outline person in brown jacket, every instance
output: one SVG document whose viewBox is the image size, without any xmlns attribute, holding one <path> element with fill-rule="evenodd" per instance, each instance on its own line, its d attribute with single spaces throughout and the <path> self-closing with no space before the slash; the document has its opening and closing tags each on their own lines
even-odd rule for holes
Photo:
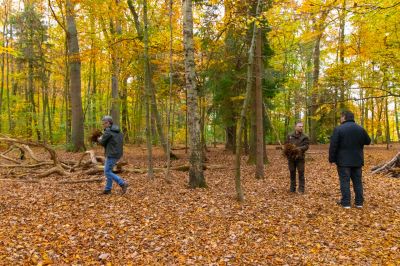
<svg viewBox="0 0 400 266">
<path fill-rule="evenodd" d="M 296 156 L 288 156 L 288 163 L 290 174 L 290 192 L 296 192 L 296 168 L 298 172 L 299 182 L 298 191 L 303 194 L 305 190 L 305 178 L 304 174 L 305 170 L 305 153 L 309 147 L 309 140 L 308 136 L 303 133 L 303 122 L 296 122 L 295 127 L 295 131 L 289 134 L 286 139 L 285 144 L 293 144 L 295 147 L 295 152 Z"/>
</svg>

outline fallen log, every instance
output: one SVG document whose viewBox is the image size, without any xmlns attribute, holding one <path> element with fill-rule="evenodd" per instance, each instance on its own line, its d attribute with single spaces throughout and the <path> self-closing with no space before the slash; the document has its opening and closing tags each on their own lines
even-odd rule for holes
<svg viewBox="0 0 400 266">
<path fill-rule="evenodd" d="M 39 180 L 29 179 L 15 179 L 1 178 L 0 181 L 15 182 L 31 183 L 40 183 L 40 181 Z"/>
<path fill-rule="evenodd" d="M 396 154 L 396 156 L 386 163 L 378 165 L 379 166 L 372 167 L 371 172 L 372 170 L 372 174 L 382 173 L 392 177 L 400 178 L 400 152 Z"/>
<path fill-rule="evenodd" d="M 46 177 L 52 174 L 57 174 L 62 176 L 66 176 L 69 174 L 67 173 L 66 173 L 60 165 L 58 165 L 36 176 L 37 178 L 41 178 Z"/>
<path fill-rule="evenodd" d="M 63 180 L 56 182 L 62 184 L 66 184 L 83 183 L 89 183 L 100 182 L 104 181 L 104 178 L 93 178 L 91 179 L 87 179 L 71 180 Z"/>
</svg>

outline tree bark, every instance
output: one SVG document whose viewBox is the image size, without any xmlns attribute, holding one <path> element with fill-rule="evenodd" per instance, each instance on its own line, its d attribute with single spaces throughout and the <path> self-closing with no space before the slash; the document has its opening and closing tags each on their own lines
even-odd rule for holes
<svg viewBox="0 0 400 266">
<path fill-rule="evenodd" d="M 152 151 L 151 127 L 151 117 L 150 110 L 151 96 L 152 98 L 151 91 L 151 87 L 150 89 L 151 84 L 150 67 L 149 59 L 148 38 L 148 29 L 147 6 L 147 0 L 143 0 L 143 7 L 144 29 L 144 51 L 145 71 L 144 69 L 145 75 L 145 94 L 146 102 L 145 100 L 146 108 L 146 139 L 148 155 L 148 177 L 152 179 L 154 178 Z"/>
<path fill-rule="evenodd" d="M 256 54 L 255 67 L 256 71 L 255 82 L 255 96 L 256 118 L 256 167 L 255 176 L 258 180 L 264 178 L 264 142 L 263 105 L 262 82 L 262 41 L 261 30 L 259 27 L 257 30 L 256 45 Z"/>
<path fill-rule="evenodd" d="M 83 112 L 82 108 L 81 91 L 81 64 L 79 47 L 77 30 L 76 26 L 74 10 L 74 3 L 70 0 L 66 0 L 67 41 L 68 47 L 68 56 L 70 80 L 71 109 L 72 111 L 72 150 L 76 152 L 77 151 L 85 150 L 84 141 Z"/>
<path fill-rule="evenodd" d="M 246 96 L 244 100 L 239 119 L 239 125 L 237 137 L 236 142 L 235 169 L 235 186 L 237 198 L 238 201 L 241 202 L 244 200 L 244 195 L 243 190 L 241 184 L 241 165 L 242 133 L 244 129 L 244 123 L 246 115 L 247 110 L 249 106 L 250 95 L 252 88 L 253 72 L 255 40 L 256 39 L 257 27 L 255 23 L 253 23 L 253 30 L 249 52 L 247 71 Z M 261 5 L 261 0 L 257 0 L 256 17 L 260 13 Z"/>
<path fill-rule="evenodd" d="M 399 118 L 399 114 L 400 110 L 398 108 L 398 104 L 397 99 L 398 98 L 394 97 L 394 101 L 395 107 L 394 105 L 395 110 L 394 108 L 395 116 L 395 123 L 396 127 L 397 137 L 398 142 L 400 142 L 400 131 Z"/>
<path fill-rule="evenodd" d="M 198 100 L 198 89 L 196 85 L 193 36 L 193 19 L 192 0 L 183 0 L 183 29 L 185 61 L 185 74 L 187 97 L 188 122 L 189 134 L 190 160 L 191 167 L 189 171 L 189 185 L 191 188 L 206 187 L 206 183 L 203 171 L 203 149 L 201 141 L 200 122 Z"/>
<path fill-rule="evenodd" d="M 111 109 L 110 113 L 113 118 L 113 124 L 120 126 L 120 110 L 119 87 L 120 62 L 121 60 L 119 55 L 120 51 L 119 47 L 120 47 L 118 40 L 122 34 L 122 29 L 121 20 L 118 15 L 115 22 L 115 29 L 111 28 L 111 32 L 114 37 L 114 41 L 115 43 L 112 48 L 112 75 L 111 82 L 112 86 L 112 91 L 111 95 L 112 95 Z M 119 10 L 120 0 L 115 0 L 117 11 L 113 11 L 119 14 Z M 112 25 L 114 24 L 111 20 Z"/>
</svg>

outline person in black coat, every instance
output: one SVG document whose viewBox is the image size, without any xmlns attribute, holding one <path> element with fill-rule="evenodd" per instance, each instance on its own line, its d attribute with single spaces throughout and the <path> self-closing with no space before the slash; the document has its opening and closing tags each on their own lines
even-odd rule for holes
<svg viewBox="0 0 400 266">
<path fill-rule="evenodd" d="M 341 201 L 337 203 L 345 208 L 350 208 L 351 204 L 350 179 L 352 180 L 355 197 L 355 206 L 358 208 L 362 208 L 364 200 L 363 195 L 362 172 L 362 167 L 364 164 L 364 156 L 363 151 L 364 145 L 369 145 L 371 140 L 365 129 L 355 123 L 353 113 L 349 111 L 344 111 L 341 115 L 341 125 L 335 128 L 330 140 L 329 155 L 329 162 L 337 164 L 337 169 L 340 181 L 340 188 L 342 196 Z"/>
</svg>

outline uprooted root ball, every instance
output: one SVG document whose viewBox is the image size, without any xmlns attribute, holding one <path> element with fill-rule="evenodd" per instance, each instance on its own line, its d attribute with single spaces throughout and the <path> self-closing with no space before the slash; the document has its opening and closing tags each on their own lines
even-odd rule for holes
<svg viewBox="0 0 400 266">
<path fill-rule="evenodd" d="M 288 159 L 293 160 L 299 159 L 301 156 L 301 150 L 294 145 L 295 144 L 289 143 L 285 143 L 284 146 L 283 153 Z"/>
<path fill-rule="evenodd" d="M 102 135 L 102 131 L 98 130 L 100 129 L 95 129 L 92 133 L 90 137 L 90 141 L 93 143 L 97 143 L 98 142 L 98 138 Z"/>
</svg>

